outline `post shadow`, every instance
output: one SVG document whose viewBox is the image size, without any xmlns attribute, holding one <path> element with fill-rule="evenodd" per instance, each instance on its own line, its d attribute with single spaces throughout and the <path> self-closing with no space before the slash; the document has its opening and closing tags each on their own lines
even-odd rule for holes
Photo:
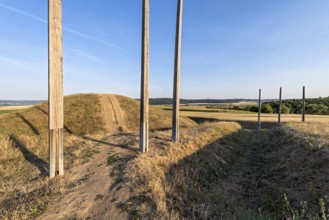
<svg viewBox="0 0 329 220">
<path fill-rule="evenodd" d="M 49 170 L 48 169 L 48 163 L 47 163 L 32 152 L 28 150 L 26 146 L 14 135 L 10 135 L 9 137 L 11 141 L 15 144 L 16 148 L 18 148 L 22 153 L 24 157 L 29 163 L 33 165 L 37 168 L 39 169 L 41 175 L 48 175 Z"/>
<path fill-rule="evenodd" d="M 128 150 L 135 152 L 139 151 L 138 150 L 138 149 L 123 145 L 118 144 L 114 144 L 106 141 L 100 140 L 93 138 L 85 136 L 82 136 L 83 139 L 92 141 L 98 143 L 111 146 L 116 147 L 117 147 Z"/>
<path fill-rule="evenodd" d="M 21 114 L 20 113 L 16 113 L 17 118 L 18 117 L 26 123 L 36 135 L 40 135 L 40 133 L 36 127 L 30 122 Z"/>
<path fill-rule="evenodd" d="M 68 127 L 64 124 L 64 128 L 69 134 L 73 134 L 74 132 Z M 48 116 L 48 112 L 43 109 L 40 107 L 36 107 L 36 108 Z"/>
</svg>

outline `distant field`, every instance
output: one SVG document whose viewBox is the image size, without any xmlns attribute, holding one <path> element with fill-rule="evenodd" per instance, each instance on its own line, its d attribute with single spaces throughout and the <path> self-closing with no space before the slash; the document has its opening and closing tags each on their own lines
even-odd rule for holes
<svg viewBox="0 0 329 220">
<path fill-rule="evenodd" d="M 207 108 L 206 106 L 190 105 L 183 105 L 181 106 L 180 107 L 180 111 L 184 111 L 199 112 L 205 112 L 226 113 L 226 112 L 233 113 L 240 113 L 249 114 L 253 114 L 253 112 L 241 110 L 238 110 L 228 109 L 228 106 L 224 105 L 226 106 L 215 105 L 221 108 L 215 109 L 217 108 Z M 172 110 L 172 106 L 168 105 L 161 105 L 160 108 L 164 110 Z"/>
<path fill-rule="evenodd" d="M 258 113 L 248 111 L 227 109 L 218 109 L 206 108 L 206 106 L 190 105 L 182 105 L 180 107 L 181 115 L 189 117 L 211 119 L 216 119 L 226 121 L 250 121 L 254 122 L 258 121 Z M 281 119 L 281 123 L 288 122 L 301 122 L 301 114 L 282 114 Z M 306 122 L 329 122 L 329 115 L 306 115 Z M 278 114 L 271 114 L 261 113 L 261 122 L 278 122 Z M 168 105 L 163 105 L 159 107 L 167 111 L 172 110 L 172 106 Z"/>
<path fill-rule="evenodd" d="M 238 111 L 216 112 L 203 112 L 187 111 L 183 111 L 182 110 L 181 115 L 189 117 L 204 118 L 212 119 L 216 119 L 228 121 L 258 121 L 258 114 L 256 113 L 248 112 L 250 113 L 245 113 Z M 306 121 L 311 122 L 329 122 L 329 116 L 317 115 L 306 115 Z M 301 120 L 301 115 L 291 114 L 284 114 L 286 115 L 282 115 L 281 122 L 300 122 Z M 266 114 L 262 113 L 261 116 L 261 121 L 266 122 L 277 122 L 278 118 L 277 114 Z"/>
<path fill-rule="evenodd" d="M 29 108 L 32 106 L 3 106 L 5 107 L 0 107 L 0 115 L 2 115 L 10 113 L 16 112 L 20 110 Z"/>
</svg>

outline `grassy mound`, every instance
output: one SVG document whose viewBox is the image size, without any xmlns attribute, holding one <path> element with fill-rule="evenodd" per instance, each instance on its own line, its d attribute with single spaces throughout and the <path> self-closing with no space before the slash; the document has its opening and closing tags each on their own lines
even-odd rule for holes
<svg viewBox="0 0 329 220">
<path fill-rule="evenodd" d="M 125 113 L 126 121 L 126 127 L 131 131 L 138 131 L 139 129 L 140 111 L 139 113 L 140 107 L 140 102 L 123 96 L 116 96 L 119 102 L 120 102 L 120 106 Z M 156 106 L 150 106 L 149 118 L 149 122 L 150 130 L 160 130 L 171 129 L 172 123 L 172 114 L 170 111 L 166 111 Z M 184 117 L 180 117 L 180 126 L 185 127 L 189 127 L 197 125 L 195 122 L 183 116 Z"/>
<path fill-rule="evenodd" d="M 51 186 L 55 185 L 61 185 L 61 183 L 52 183 L 45 177 L 48 172 L 48 104 L 44 103 L 27 109 L 1 116 L 0 121 L 0 205 L 0 218 L 21 219 L 39 214 L 32 212 L 43 210 L 46 205 L 50 195 L 64 189 Z M 79 94 L 64 97 L 64 109 L 65 113 L 64 120 L 64 155 L 65 169 L 68 169 L 76 164 L 84 163 L 90 159 L 96 152 L 94 148 L 97 144 L 91 139 L 86 139 L 85 136 L 100 136 L 109 134 L 116 129 L 108 129 L 105 114 L 109 114 L 104 110 L 101 95 L 95 94 Z M 124 125 L 126 131 L 139 131 L 139 102 L 122 96 L 115 96 L 118 100 L 119 107 L 122 111 L 125 118 Z M 171 124 L 171 115 L 164 111 L 156 108 L 151 107 L 151 114 L 150 119 L 151 129 L 163 129 L 170 128 Z M 183 119 L 183 125 L 194 125 L 194 122 L 187 119 Z"/>
<path fill-rule="evenodd" d="M 126 171 L 126 179 L 134 184 L 135 194 L 125 206 L 142 218 L 195 219 L 325 219 L 329 212 L 329 186 L 328 182 L 329 170 L 328 131 L 316 129 L 323 126 L 316 123 L 304 124 L 292 124 L 282 129 L 267 129 L 260 131 L 242 129 L 238 123 L 217 123 L 201 125 L 184 131 L 182 142 L 165 148 L 151 149 L 151 153 L 140 155 L 130 162 Z"/>
</svg>

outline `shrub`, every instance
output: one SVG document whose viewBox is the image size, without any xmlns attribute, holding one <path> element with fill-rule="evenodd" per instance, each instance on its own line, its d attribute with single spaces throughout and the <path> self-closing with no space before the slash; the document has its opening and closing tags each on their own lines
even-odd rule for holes
<svg viewBox="0 0 329 220">
<path fill-rule="evenodd" d="M 264 113 L 273 113 L 273 109 L 270 104 L 266 103 L 267 104 L 263 104 L 261 108 L 261 112 Z"/>
</svg>

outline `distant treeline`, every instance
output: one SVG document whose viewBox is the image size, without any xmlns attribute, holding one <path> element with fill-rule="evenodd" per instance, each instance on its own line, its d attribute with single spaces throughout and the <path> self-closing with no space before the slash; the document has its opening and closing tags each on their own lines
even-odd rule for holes
<svg viewBox="0 0 329 220">
<path fill-rule="evenodd" d="M 329 115 L 329 97 L 324 98 L 320 97 L 321 98 L 314 98 L 306 99 L 306 114 L 328 115 Z M 302 99 L 292 99 L 288 100 L 283 100 L 282 103 L 282 113 L 285 114 L 300 114 L 302 111 Z M 263 113 L 277 113 L 279 108 L 279 101 L 271 101 L 269 102 L 264 102 L 261 109 Z M 256 106 L 248 106 L 243 110 L 246 110 L 256 112 L 258 111 L 258 107 Z"/>
</svg>

